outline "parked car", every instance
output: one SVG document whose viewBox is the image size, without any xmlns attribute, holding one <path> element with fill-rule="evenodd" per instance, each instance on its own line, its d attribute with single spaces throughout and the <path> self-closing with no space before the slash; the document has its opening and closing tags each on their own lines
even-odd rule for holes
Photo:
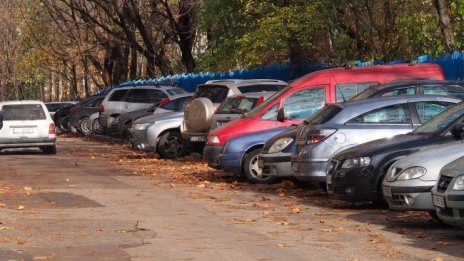
<svg viewBox="0 0 464 261">
<path fill-rule="evenodd" d="M 464 141 L 459 141 L 437 146 L 433 146 L 427 149 L 411 154 L 395 162 L 388 170 L 382 184 L 383 195 L 390 208 L 394 210 L 423 210 L 428 211 L 435 215 L 435 208 L 432 202 L 431 190 L 438 180 L 439 172 L 445 165 L 459 158 L 464 156 Z"/>
<path fill-rule="evenodd" d="M 292 176 L 301 181 L 305 181 L 326 186 L 326 172 L 331 156 L 356 145 L 379 139 L 410 132 L 426 122 L 450 106 L 461 101 L 457 98 L 442 96 L 421 95 L 423 96 L 403 96 L 385 97 L 328 105 L 299 126 L 296 139 L 297 151 L 292 157 Z"/>
<path fill-rule="evenodd" d="M 222 152 L 225 143 L 230 139 L 237 136 L 258 131 L 298 124 L 312 115 L 325 105 L 348 100 L 350 96 L 345 94 L 353 95 L 371 86 L 398 80 L 402 80 L 418 78 L 443 79 L 444 77 L 440 66 L 435 64 L 422 64 L 410 65 L 404 64 L 402 65 L 379 65 L 367 67 L 339 68 L 317 71 L 297 79 L 286 87 L 240 118 L 226 124 L 211 131 L 206 141 L 206 145 L 203 151 L 205 158 L 214 159 Z"/>
<path fill-rule="evenodd" d="M 55 125 L 44 103 L 39 101 L 24 101 L 8 101 L 0 102 L 0 109 L 1 113 L 0 122 L 0 149 L 17 148 L 38 147 L 46 154 L 56 154 L 56 140 Z"/>
<path fill-rule="evenodd" d="M 69 109 L 69 118 L 70 124 L 80 132 L 86 135 L 90 134 L 91 130 L 90 122 L 88 120 L 90 115 L 94 113 L 99 111 L 99 107 L 105 96 L 103 95 L 97 95 L 88 97 L 79 103 L 75 106 Z"/>
<path fill-rule="evenodd" d="M 292 176 L 292 164 L 291 162 L 292 154 L 296 153 L 296 137 L 298 129 L 299 128 L 295 127 L 281 133 L 267 140 L 261 152 L 258 156 L 258 164 L 262 170 L 262 176 L 267 178 L 273 180 L 280 178 L 287 178 Z"/>
<path fill-rule="evenodd" d="M 460 99 L 464 99 L 464 82 L 460 81 L 429 80 L 414 80 L 412 81 L 407 81 L 393 82 L 388 84 L 373 86 L 364 90 L 351 98 L 350 101 L 366 99 L 375 97 L 379 97 L 403 95 L 442 95 L 455 97 Z"/>
<path fill-rule="evenodd" d="M 71 104 L 63 107 L 56 111 L 53 117 L 54 122 L 57 129 L 62 132 L 70 132 L 73 128 L 71 124 L 70 125 L 69 114 L 69 110 L 75 106 L 77 106 L 73 104 Z"/>
<path fill-rule="evenodd" d="M 163 99 L 167 97 L 171 97 L 175 95 L 186 93 L 186 91 L 180 88 L 167 85 L 156 85 L 154 86 L 144 86 L 122 87 L 111 90 L 105 97 L 100 107 L 99 124 L 107 131 L 114 119 L 121 114 L 133 111 L 144 109 L 158 103 Z"/>
<path fill-rule="evenodd" d="M 97 112 L 90 115 L 88 121 L 90 125 L 91 131 L 91 133 L 95 134 L 100 135 L 104 133 L 104 131 L 103 127 L 101 127 L 98 121 L 99 116 L 99 112 Z"/>
<path fill-rule="evenodd" d="M 180 133 L 180 127 L 184 118 L 184 111 L 175 111 L 147 116 L 134 121 L 130 129 L 131 136 L 130 140 L 133 147 L 142 150 L 158 152 L 161 157 L 168 158 L 175 158 L 183 156 L 188 152 L 189 144 L 189 140 L 183 139 Z"/>
<path fill-rule="evenodd" d="M 203 145 L 211 127 L 211 120 L 215 111 L 226 98 L 234 95 L 253 92 L 268 91 L 277 91 L 282 89 L 288 84 L 282 81 L 269 79 L 253 79 L 247 80 L 230 79 L 226 80 L 218 80 L 208 81 L 204 84 L 198 86 L 191 102 L 185 107 L 184 120 L 181 126 L 181 133 L 184 139 L 188 139 L 192 142 L 198 142 Z"/>
<path fill-rule="evenodd" d="M 175 111 L 183 111 L 185 105 L 192 97 L 193 93 L 182 93 L 184 94 L 174 95 L 169 98 L 165 98 L 159 103 L 151 106 L 145 109 L 129 112 L 120 115 L 115 118 L 110 128 L 110 134 L 115 135 L 124 139 L 130 139 L 130 134 L 129 129 L 134 121 L 140 118 L 154 114 L 157 114 Z"/>
<path fill-rule="evenodd" d="M 432 191 L 432 197 L 433 203 L 436 208 L 438 217 L 445 223 L 462 227 L 464 227 L 464 157 L 461 157 L 450 163 L 441 169 L 438 180 Z"/>
<path fill-rule="evenodd" d="M 235 95 L 227 98 L 224 101 L 216 110 L 212 117 L 210 131 L 229 122 L 240 117 L 245 113 L 248 112 L 255 107 L 259 105 L 276 92 L 269 91 L 267 92 L 255 92 Z"/>
<path fill-rule="evenodd" d="M 64 107 L 75 105 L 79 102 L 77 101 L 65 101 L 61 102 L 61 101 L 59 102 L 46 102 L 45 104 L 50 114 L 50 115 L 52 119 L 55 113 L 55 112 Z"/>
<path fill-rule="evenodd" d="M 239 176 L 244 175 L 251 183 L 271 183 L 277 180 L 273 177 L 262 177 L 261 167 L 258 164 L 257 157 L 261 151 L 264 144 L 268 139 L 286 130 L 295 128 L 295 126 L 289 126 L 287 127 L 281 127 L 243 135 L 230 139 L 227 143 L 216 161 L 208 161 L 208 166 L 219 169 L 222 168 L 225 172 L 229 172 Z"/>
<path fill-rule="evenodd" d="M 445 144 L 462 139 L 462 131 L 461 125 L 464 119 L 464 101 L 451 107 L 412 132 L 404 135 L 398 135 L 391 138 L 387 138 L 373 141 L 353 147 L 334 155 L 328 168 L 327 173 L 327 186 L 328 192 L 337 198 L 344 200 L 355 202 L 371 201 L 382 202 L 384 197 L 381 185 L 384 176 L 392 164 L 403 157 L 431 146 Z"/>
</svg>

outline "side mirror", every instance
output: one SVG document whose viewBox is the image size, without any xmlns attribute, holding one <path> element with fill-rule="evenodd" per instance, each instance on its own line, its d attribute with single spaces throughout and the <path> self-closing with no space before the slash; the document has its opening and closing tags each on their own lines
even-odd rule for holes
<svg viewBox="0 0 464 261">
<path fill-rule="evenodd" d="M 282 122 L 284 122 L 286 119 L 285 111 L 284 108 L 280 108 L 282 109 L 278 110 L 277 115 L 277 121 Z"/>
<path fill-rule="evenodd" d="M 463 139 L 464 131 L 464 124 L 461 123 L 454 126 L 450 131 L 454 138 L 459 140 Z"/>
</svg>

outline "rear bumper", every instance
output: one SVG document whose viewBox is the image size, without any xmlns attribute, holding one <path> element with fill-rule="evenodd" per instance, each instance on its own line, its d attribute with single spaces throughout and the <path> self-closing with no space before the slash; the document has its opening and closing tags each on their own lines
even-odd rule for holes
<svg viewBox="0 0 464 261">
<path fill-rule="evenodd" d="M 56 142 L 56 137 L 52 138 L 28 138 L 6 139 L 0 139 L 0 148 L 16 148 L 33 147 L 50 146 L 54 146 Z"/>
<path fill-rule="evenodd" d="M 209 167 L 211 167 L 217 169 L 221 169 L 221 165 L 220 163 L 219 156 L 221 153 L 223 149 L 223 146 L 205 146 L 203 150 L 203 157 L 207 162 Z"/>
<path fill-rule="evenodd" d="M 322 161 L 320 162 L 292 162 L 292 175 L 297 179 L 301 181 L 307 182 L 324 183 L 326 182 L 326 174 L 328 166 L 331 161 Z"/>
</svg>

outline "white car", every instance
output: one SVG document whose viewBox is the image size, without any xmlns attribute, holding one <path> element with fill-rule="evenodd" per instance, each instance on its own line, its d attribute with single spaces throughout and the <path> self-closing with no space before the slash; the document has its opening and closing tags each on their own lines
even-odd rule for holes
<svg viewBox="0 0 464 261">
<path fill-rule="evenodd" d="M 464 156 L 464 141 L 459 141 L 446 144 L 434 146 L 424 150 L 414 153 L 395 162 L 389 169 L 383 181 L 383 192 L 385 200 L 388 202 L 390 209 L 399 210 L 425 210 L 435 212 L 435 208 L 432 203 L 432 199 L 431 190 L 437 181 L 440 171 L 442 167 L 458 158 Z"/>
<path fill-rule="evenodd" d="M 51 118 L 48 110 L 44 103 L 39 101 L 5 101 L 0 103 L 1 114 L 0 135 L 0 149 L 15 148 L 37 147 L 47 154 L 56 154 L 56 135 L 54 122 Z"/>
</svg>

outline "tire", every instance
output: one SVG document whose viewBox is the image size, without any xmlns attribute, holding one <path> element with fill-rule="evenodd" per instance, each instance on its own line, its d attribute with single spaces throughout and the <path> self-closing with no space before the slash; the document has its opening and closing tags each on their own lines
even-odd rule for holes
<svg viewBox="0 0 464 261">
<path fill-rule="evenodd" d="M 263 148 L 258 148 L 251 151 L 246 154 L 244 160 L 243 171 L 249 182 L 256 184 L 270 184 L 274 183 L 279 179 L 276 177 L 269 176 L 265 177 L 261 175 L 262 171 L 258 166 L 258 156 Z"/>
<path fill-rule="evenodd" d="M 100 135 L 104 133 L 104 129 L 101 126 L 98 121 L 98 118 L 97 118 L 93 120 L 91 124 L 91 128 L 92 132 L 98 135 Z"/>
<path fill-rule="evenodd" d="M 78 127 L 78 131 L 85 135 L 89 135 L 91 132 L 91 125 L 88 117 L 83 117 L 83 118 L 79 120 Z"/>
<path fill-rule="evenodd" d="M 157 151 L 161 157 L 166 158 L 173 159 L 184 156 L 186 155 L 188 142 L 181 137 L 180 132 L 176 131 L 168 131 L 161 135 L 157 145 Z"/>
<path fill-rule="evenodd" d="M 56 154 L 57 150 L 56 149 L 56 145 L 51 145 L 53 146 L 45 146 L 42 148 L 42 152 L 45 154 Z"/>
</svg>

